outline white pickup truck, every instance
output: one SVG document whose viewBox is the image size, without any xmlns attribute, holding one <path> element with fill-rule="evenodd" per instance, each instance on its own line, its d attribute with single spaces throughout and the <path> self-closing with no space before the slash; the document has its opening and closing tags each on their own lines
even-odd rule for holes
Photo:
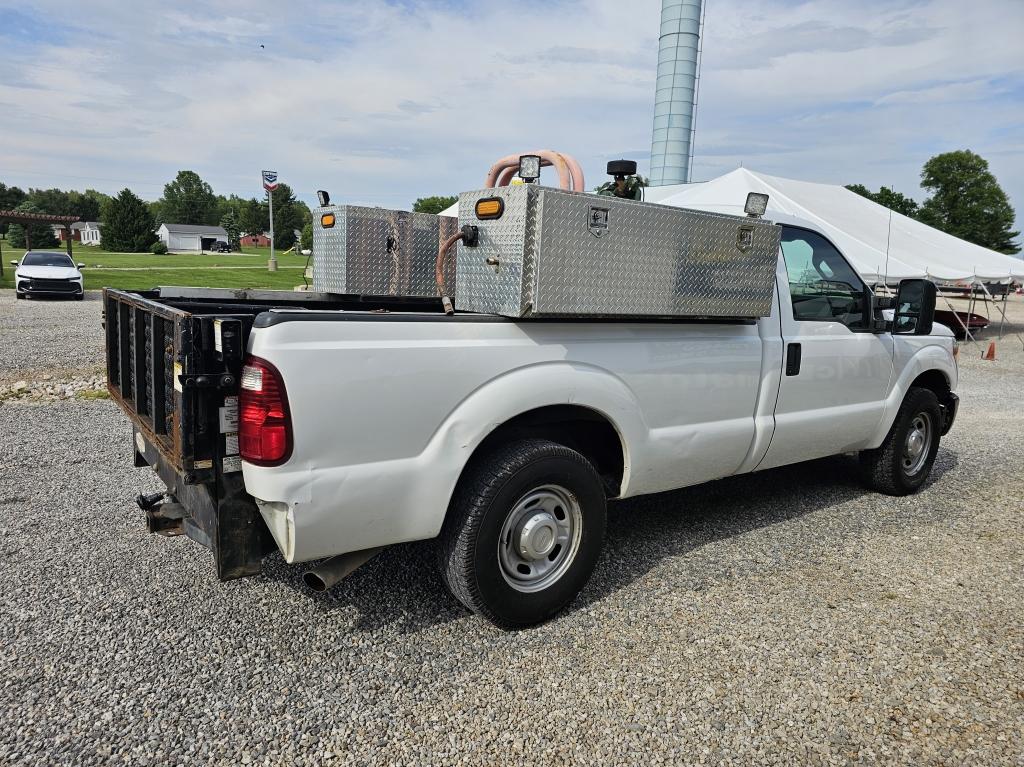
<svg viewBox="0 0 1024 767">
<path fill-rule="evenodd" d="M 167 483 L 168 493 L 139 498 L 153 532 L 188 535 L 213 550 L 221 579 L 258 573 L 263 556 L 276 549 L 289 564 L 328 558 L 306 576 L 313 587 L 327 587 L 384 546 L 437 537 L 441 575 L 457 601 L 503 628 L 540 622 L 567 606 L 585 584 L 600 555 L 608 502 L 843 453 L 858 453 L 866 484 L 880 492 L 901 496 L 921 488 L 958 408 L 954 333 L 932 322 L 935 288 L 924 280 L 905 281 L 896 300 L 876 298 L 821 230 L 805 220 L 779 219 L 782 242 L 770 315 L 756 321 L 518 320 L 478 313 L 445 314 L 438 300 L 167 288 L 137 294 L 108 290 L 105 297 L 110 392 L 133 418 L 137 466 L 151 465 Z"/>
</svg>

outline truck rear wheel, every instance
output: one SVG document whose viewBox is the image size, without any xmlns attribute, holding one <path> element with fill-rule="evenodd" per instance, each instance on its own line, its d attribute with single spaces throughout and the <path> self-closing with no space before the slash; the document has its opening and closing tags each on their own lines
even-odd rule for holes
<svg viewBox="0 0 1024 767">
<path fill-rule="evenodd" d="M 439 551 L 442 577 L 451 592 L 463 605 L 503 628 L 519 628 L 542 622 L 569 604 L 584 586 L 598 559 L 606 525 L 606 500 L 600 477 L 587 459 L 568 447 L 546 440 L 526 439 L 505 445 L 472 464 L 459 484 L 441 536 Z"/>
<path fill-rule="evenodd" d="M 862 451 L 859 456 L 863 476 L 867 485 L 876 491 L 890 495 L 901 496 L 916 492 L 924 483 L 929 475 L 938 450 L 942 423 L 942 416 L 937 396 L 930 390 L 916 387 L 910 389 L 906 395 L 892 427 L 884 442 L 876 449 Z"/>
</svg>

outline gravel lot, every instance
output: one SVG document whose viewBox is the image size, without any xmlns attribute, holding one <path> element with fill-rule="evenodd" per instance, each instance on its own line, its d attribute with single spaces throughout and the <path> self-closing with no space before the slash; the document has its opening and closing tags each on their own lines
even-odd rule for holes
<svg viewBox="0 0 1024 767">
<path fill-rule="evenodd" d="M 14 290 L 0 290 L 0 384 L 47 374 L 69 377 L 103 371 L 103 337 L 99 322 L 102 309 L 99 292 L 87 292 L 85 301 L 49 300 L 32 300 L 14 301 Z"/>
<path fill-rule="evenodd" d="M 1012 336 L 999 345 L 999 362 L 982 362 L 976 344 L 961 354 L 961 416 L 940 451 L 932 483 L 914 498 L 896 499 L 869 494 L 856 484 L 852 460 L 841 457 L 621 504 L 612 511 L 605 554 L 590 584 L 570 612 L 539 628 L 506 635 L 458 609 L 439 583 L 430 542 L 389 549 L 328 595 L 312 595 L 300 583 L 300 569 L 272 559 L 265 577 L 218 584 L 207 552 L 189 540 L 149 537 L 132 497 L 159 488 L 150 472 L 132 468 L 129 424 L 111 401 L 68 398 L 42 403 L 23 396 L 0 401 L 0 581 L 0 764 L 519 764 L 807 764 L 1024 765 L 1024 538 L 1021 521 L 1024 469 L 1024 349 Z M 91 372 L 100 360 L 99 303 L 18 302 L 5 290 L 0 295 L 0 369 L 4 381 Z M 1024 333 L 1024 304 L 1015 299 L 1016 330 Z"/>
</svg>

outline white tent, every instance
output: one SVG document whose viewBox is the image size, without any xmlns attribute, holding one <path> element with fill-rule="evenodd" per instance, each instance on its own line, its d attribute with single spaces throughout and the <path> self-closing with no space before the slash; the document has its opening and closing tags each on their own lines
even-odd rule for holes
<svg viewBox="0 0 1024 767">
<path fill-rule="evenodd" d="M 741 214 L 747 192 L 763 192 L 769 195 L 767 219 L 774 215 L 791 216 L 812 222 L 828 235 L 868 283 L 884 280 L 891 283 L 903 278 L 926 277 L 942 281 L 972 281 L 995 282 L 1024 279 L 1024 261 L 969 243 L 890 210 L 840 186 L 807 182 L 775 177 L 740 168 L 708 182 L 646 189 L 646 201 L 667 205 Z"/>
</svg>

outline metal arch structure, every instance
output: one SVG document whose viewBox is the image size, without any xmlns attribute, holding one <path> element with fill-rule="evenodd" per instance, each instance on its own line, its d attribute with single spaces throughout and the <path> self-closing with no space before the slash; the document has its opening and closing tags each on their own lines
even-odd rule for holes
<svg viewBox="0 0 1024 767">
<path fill-rule="evenodd" d="M 71 215 L 62 215 L 12 210 L 0 210 L 0 222 L 54 224 L 60 224 L 66 230 L 66 251 L 69 257 L 73 255 L 72 250 L 72 238 L 71 225 L 80 220 L 80 217 Z M 26 241 L 26 250 L 31 250 L 30 234 L 26 227 L 25 233 Z M 4 276 L 2 253 L 0 251 L 0 277 Z"/>
</svg>

